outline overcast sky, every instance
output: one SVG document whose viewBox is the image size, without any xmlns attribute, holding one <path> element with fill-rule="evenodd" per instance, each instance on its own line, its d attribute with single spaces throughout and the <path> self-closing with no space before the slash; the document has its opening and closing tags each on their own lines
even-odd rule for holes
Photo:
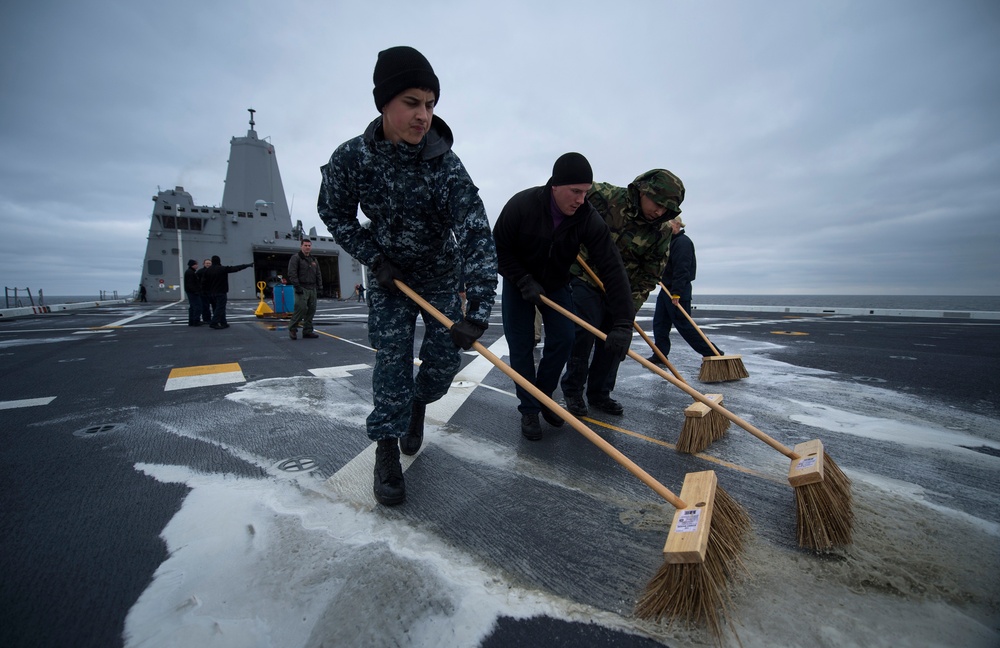
<svg viewBox="0 0 1000 648">
<path fill-rule="evenodd" d="M 589 157 L 597 180 L 624 185 L 643 171 L 663 166 L 680 176 L 688 189 L 682 211 L 700 263 L 694 294 L 1000 294 L 1000 4 L 994 0 L 651 1 L 366 1 L 15 0 L 0 7 L 0 278 L 6 287 L 42 289 L 49 295 L 96 295 L 101 289 L 130 293 L 138 284 L 156 189 L 183 185 L 200 205 L 221 203 L 230 138 L 246 134 L 249 107 L 256 108 L 256 131 L 274 144 L 293 218 L 327 234 L 315 211 L 320 169 L 336 146 L 359 133 L 375 115 L 371 73 L 379 50 L 402 43 L 426 54 L 442 83 L 437 112 L 455 131 L 455 149 L 479 187 L 492 223 L 512 193 L 547 181 L 555 157 L 573 149 Z"/>
</svg>

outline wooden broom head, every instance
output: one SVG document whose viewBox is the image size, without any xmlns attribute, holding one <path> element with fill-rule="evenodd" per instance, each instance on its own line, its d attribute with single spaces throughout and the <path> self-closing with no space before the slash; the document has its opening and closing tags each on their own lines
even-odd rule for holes
<svg viewBox="0 0 1000 648">
<path fill-rule="evenodd" d="M 646 588 L 636 607 L 637 617 L 650 620 L 668 619 L 686 626 L 707 626 L 715 637 L 721 636 L 723 622 L 729 615 L 727 611 L 731 601 L 729 590 L 738 577 L 747 573 L 742 560 L 745 538 L 750 529 L 750 518 L 740 505 L 718 486 L 714 471 L 687 474 L 680 497 L 691 505 L 677 511 L 664 550 L 665 561 Z"/>
<path fill-rule="evenodd" d="M 699 376 L 701 382 L 711 383 L 737 380 L 749 377 L 740 355 L 727 355 L 723 356 L 704 356 Z"/>
<path fill-rule="evenodd" d="M 801 458 L 793 460 L 789 472 L 789 483 L 795 488 L 797 511 L 797 535 L 800 546 L 822 552 L 851 543 L 853 530 L 853 506 L 850 480 L 824 450 L 821 440 L 813 440 L 795 445 L 794 452 Z"/>
<path fill-rule="evenodd" d="M 723 416 L 718 414 L 707 405 L 698 401 L 685 408 L 684 412 L 685 418 L 681 433 L 678 439 L 677 448 L 678 452 L 693 454 L 701 451 L 708 447 L 712 442 L 722 437 L 729 426 L 729 421 Z M 721 405 L 723 400 L 721 394 L 704 394 L 707 398 Z"/>
<path fill-rule="evenodd" d="M 717 478 L 714 470 L 686 474 L 680 497 L 689 506 L 676 510 L 663 551 L 665 561 L 672 564 L 693 563 L 703 563 L 706 556 L 713 512 L 715 508 L 715 499 L 717 487 Z"/>
</svg>

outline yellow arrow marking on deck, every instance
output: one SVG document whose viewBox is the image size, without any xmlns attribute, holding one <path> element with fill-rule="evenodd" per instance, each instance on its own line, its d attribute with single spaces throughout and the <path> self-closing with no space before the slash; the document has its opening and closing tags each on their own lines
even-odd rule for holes
<svg viewBox="0 0 1000 648">
<path fill-rule="evenodd" d="M 800 336 L 807 336 L 810 334 L 805 332 L 789 331 L 771 331 L 771 334 L 779 335 Z"/>
<path fill-rule="evenodd" d="M 221 364 L 186 367 L 172 369 L 163 391 L 168 391 L 214 385 L 237 383 L 246 381 L 239 363 Z"/>
<path fill-rule="evenodd" d="M 168 378 L 173 378 L 191 376 L 197 376 L 230 372 L 241 371 L 241 366 L 237 363 L 229 363 L 225 364 L 209 365 L 178 368 L 172 369 Z"/>
</svg>

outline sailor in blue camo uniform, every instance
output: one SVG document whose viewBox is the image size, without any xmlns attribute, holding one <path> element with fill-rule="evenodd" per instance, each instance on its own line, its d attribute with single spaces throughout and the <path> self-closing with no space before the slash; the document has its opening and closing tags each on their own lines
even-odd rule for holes
<svg viewBox="0 0 1000 648">
<path fill-rule="evenodd" d="M 411 47 L 394 47 L 380 52 L 373 75 L 375 104 L 381 115 L 360 135 L 338 146 L 323 171 L 317 211 L 338 244 L 369 268 L 369 342 L 377 350 L 373 376 L 374 408 L 367 420 L 367 436 L 377 442 L 373 492 L 380 503 L 390 505 L 405 501 L 405 489 L 398 453 L 415 454 L 422 442 L 425 407 L 445 395 L 460 366 L 460 347 L 468 350 L 486 329 L 495 297 L 497 278 L 496 249 L 479 191 L 452 148 L 452 130 L 433 111 L 441 92 L 438 80 L 425 56 Z M 394 286 L 398 278 L 456 323 L 450 331 L 428 315 L 422 315 L 425 331 L 419 354 L 421 365 L 413 377 L 413 352 L 418 306 Z M 464 317 L 457 288 L 463 280 L 468 303 Z M 358 220 L 358 205 L 370 222 L 363 225 Z"/>
</svg>

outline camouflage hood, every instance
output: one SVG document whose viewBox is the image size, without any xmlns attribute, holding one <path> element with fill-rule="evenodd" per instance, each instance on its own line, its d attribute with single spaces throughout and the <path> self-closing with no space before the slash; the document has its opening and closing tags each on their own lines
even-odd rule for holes
<svg viewBox="0 0 1000 648">
<path fill-rule="evenodd" d="M 431 125 L 426 134 L 419 144 L 414 145 L 403 143 L 408 148 L 419 152 L 421 158 L 427 160 L 441 156 L 451 149 L 455 139 L 450 128 L 439 116 L 433 115 Z M 384 141 L 384 132 L 382 128 L 382 117 L 379 116 L 369 124 L 363 136 L 365 140 L 370 142 L 379 141 Z"/>
<path fill-rule="evenodd" d="M 657 204 L 666 210 L 664 215 L 668 221 L 681 213 L 680 205 L 684 199 L 685 191 L 682 181 L 672 173 L 664 169 L 653 169 L 638 176 L 628 186 L 629 195 L 634 205 L 640 206 L 640 194 L 645 194 Z"/>
</svg>

